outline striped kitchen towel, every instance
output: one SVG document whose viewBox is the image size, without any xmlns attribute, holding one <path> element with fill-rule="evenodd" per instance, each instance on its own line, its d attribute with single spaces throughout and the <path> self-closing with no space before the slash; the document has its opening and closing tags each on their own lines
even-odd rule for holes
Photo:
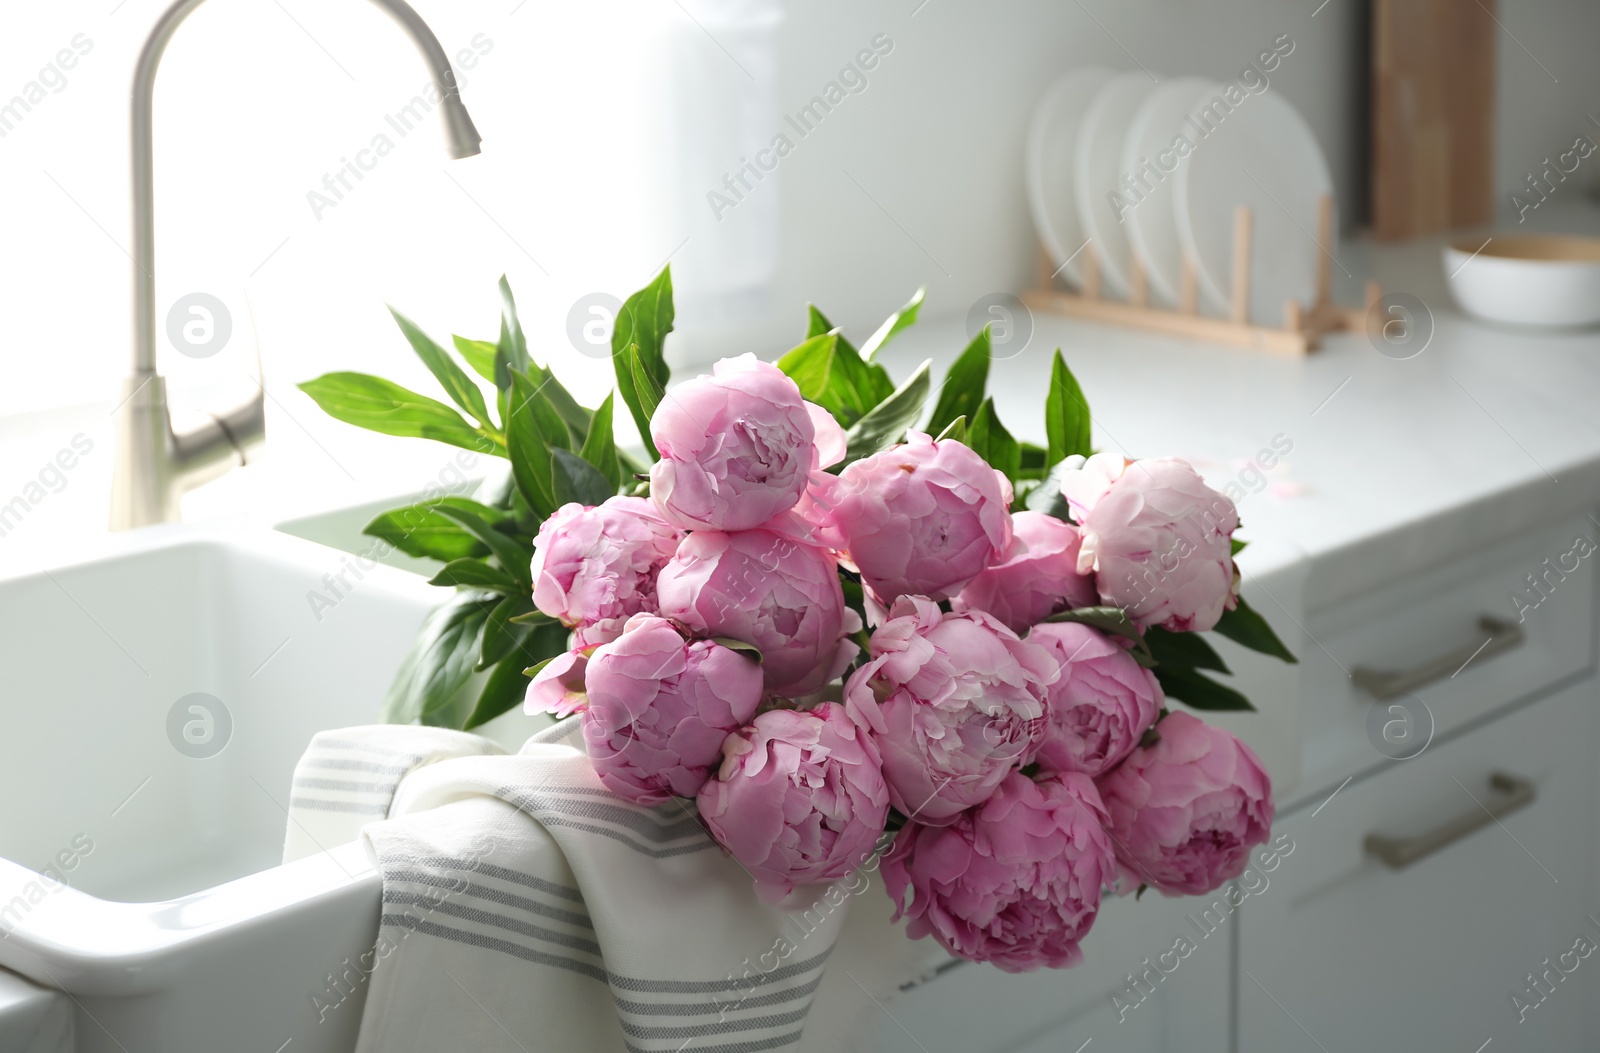
<svg viewBox="0 0 1600 1053">
<path fill-rule="evenodd" d="M 786 914 L 758 902 L 749 875 L 711 840 L 686 802 L 643 808 L 612 796 L 593 775 L 575 717 L 533 737 L 517 755 L 502 755 L 475 735 L 406 726 L 355 728 L 318 735 L 296 773 L 288 845 L 298 855 L 364 836 L 383 874 L 383 910 L 356 1053 L 519 1048 L 528 1053 L 756 1053 L 763 1050 L 854 1049 L 859 1019 L 889 997 L 925 949 L 886 926 L 891 906 L 879 886 L 875 863 L 807 897 L 805 907 Z M 867 924 L 855 924 L 834 968 L 825 972 L 852 908 Z"/>
<path fill-rule="evenodd" d="M 437 762 L 458 757 L 503 755 L 505 751 L 492 741 L 473 734 L 439 728 L 379 725 L 317 733 L 297 764 L 291 785 L 290 818 L 286 833 L 284 861 L 289 862 L 356 839 L 364 825 L 387 816 L 400 782 L 411 772 Z"/>
</svg>

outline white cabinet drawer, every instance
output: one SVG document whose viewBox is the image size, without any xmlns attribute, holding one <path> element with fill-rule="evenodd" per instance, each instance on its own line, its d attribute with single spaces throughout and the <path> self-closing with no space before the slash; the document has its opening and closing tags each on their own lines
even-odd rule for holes
<svg viewBox="0 0 1600 1053">
<path fill-rule="evenodd" d="M 1413 753 L 1429 741 L 1574 677 L 1593 664 L 1595 587 L 1600 531 L 1586 516 L 1576 516 L 1544 530 L 1512 540 L 1309 617 L 1307 627 L 1311 639 L 1303 646 L 1302 733 L 1305 750 L 1298 800 L 1326 791 L 1350 775 Z M 1416 673 L 1421 681 L 1385 699 L 1360 683 L 1363 675 Z M 1487 617 L 1503 626 L 1497 635 L 1481 623 Z"/>
<path fill-rule="evenodd" d="M 1594 878 L 1596 681 L 1590 678 L 1448 742 L 1278 818 L 1274 834 L 1291 838 L 1296 848 L 1273 876 L 1272 888 L 1244 903 L 1238 920 L 1240 1053 L 1317 1053 L 1329 1050 L 1399 1051 L 1436 1050 L 1520 1049 L 1568 1053 L 1596 1049 L 1585 1019 L 1600 988 L 1600 954 L 1571 958 L 1541 1004 L 1524 1012 L 1512 1003 L 1513 994 L 1530 1003 L 1528 973 L 1541 975 L 1582 937 L 1600 946 L 1600 926 L 1592 921 Z M 1427 835 L 1454 828 L 1461 836 L 1397 870 L 1366 848 L 1368 834 L 1424 845 Z M 1535 799 L 1496 820 L 1484 810 L 1501 802 L 1488 783 L 1497 771 L 1531 783 Z"/>
</svg>

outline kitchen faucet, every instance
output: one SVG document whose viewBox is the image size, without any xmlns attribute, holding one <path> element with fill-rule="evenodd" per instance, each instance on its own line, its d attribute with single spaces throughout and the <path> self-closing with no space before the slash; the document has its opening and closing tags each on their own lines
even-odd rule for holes
<svg viewBox="0 0 1600 1053">
<path fill-rule="evenodd" d="M 131 118 L 133 219 L 133 367 L 120 392 L 110 525 L 115 530 L 178 520 L 180 495 L 241 465 L 265 441 L 264 390 L 257 378 L 258 391 L 243 404 L 212 415 L 209 422 L 179 434 L 172 427 L 165 381 L 156 368 L 156 313 L 153 162 L 153 92 L 160 61 L 175 31 L 204 0 L 176 0 L 161 17 L 143 46 L 134 75 Z M 422 54 L 442 99 L 441 114 L 448 150 L 455 160 L 479 154 L 481 139 L 463 103 L 450 61 L 433 32 L 405 0 L 370 0 L 399 23 Z"/>
</svg>

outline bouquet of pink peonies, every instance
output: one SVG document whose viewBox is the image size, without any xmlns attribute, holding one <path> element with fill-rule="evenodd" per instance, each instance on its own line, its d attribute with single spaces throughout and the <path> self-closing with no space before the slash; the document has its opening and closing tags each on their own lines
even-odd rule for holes
<svg viewBox="0 0 1600 1053">
<path fill-rule="evenodd" d="M 450 562 L 436 582 L 495 592 L 476 645 L 498 662 L 533 655 L 525 709 L 578 718 L 598 779 L 618 796 L 648 807 L 692 799 L 707 830 L 749 873 L 766 901 L 789 906 L 798 889 L 842 878 L 883 850 L 883 876 L 912 937 L 931 936 L 952 954 L 1012 971 L 1075 965 L 1105 891 L 1200 895 L 1239 875 L 1274 818 L 1268 777 L 1254 753 L 1231 734 L 1166 705 L 1176 699 L 1197 710 L 1251 709 L 1247 700 L 1208 674 L 1228 672 L 1204 631 L 1294 662 L 1268 625 L 1238 597 L 1236 508 L 1180 458 L 1137 460 L 1090 450 L 1088 407 L 1057 350 L 1045 401 L 1045 447 L 1014 440 L 985 393 L 991 354 L 987 329 L 954 362 L 929 412 L 929 363 L 896 387 L 876 355 L 917 316 L 921 293 L 857 349 L 814 307 L 807 339 L 773 365 L 744 354 L 668 391 L 661 345 L 673 319 L 668 273 L 626 302 L 613 341 L 619 394 L 638 424 L 649 465 L 624 463 L 610 433 L 610 398 L 566 448 L 535 440 L 559 433 L 560 399 L 508 372 L 505 437 L 514 480 L 497 533 L 533 540 L 525 568 L 471 509 L 437 507 L 485 548 Z M 534 423 L 520 433 L 514 419 L 531 405 Z"/>
</svg>

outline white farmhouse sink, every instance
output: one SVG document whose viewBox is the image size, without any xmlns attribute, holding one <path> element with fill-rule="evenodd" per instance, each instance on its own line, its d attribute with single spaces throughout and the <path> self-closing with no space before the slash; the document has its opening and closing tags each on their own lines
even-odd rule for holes
<svg viewBox="0 0 1600 1053">
<path fill-rule="evenodd" d="M 413 573 L 377 564 L 353 572 L 364 509 L 268 530 L 211 531 L 159 528 L 105 540 L 97 553 L 8 574 L 0 562 L 0 662 L 8 675 L 0 715 L 0 967 L 72 997 L 79 1050 L 85 1053 L 348 1052 L 354 1045 L 367 988 L 358 960 L 376 938 L 381 882 L 359 842 L 335 847 L 289 865 L 279 865 L 293 767 L 315 731 L 373 722 L 384 691 L 423 618 L 446 595 Z M 1257 746 L 1284 795 L 1298 777 L 1299 708 L 1295 670 L 1221 644 L 1260 713 L 1224 722 Z M 1105 968 L 1070 974 L 1083 1005 L 1061 1002 L 1062 987 L 1040 987 L 1022 1010 L 994 1008 L 1014 1029 L 1046 1031 L 1105 1001 L 1133 957 L 1103 954 Z M 1297 651 L 1306 645 L 1273 601 L 1297 610 L 1302 571 L 1295 554 L 1262 546 L 1247 553 L 1255 568 L 1244 590 Z M 919 997 L 953 1007 L 977 1034 L 999 1034 L 997 1018 L 970 1009 L 993 1001 L 982 970 Z M 510 713 L 485 729 L 513 750 L 538 722 Z M 897 1050 L 897 1030 L 872 1043 Z M 320 619 L 307 595 L 321 593 Z"/>
<path fill-rule="evenodd" d="M 378 880 L 358 843 L 279 867 L 293 767 L 314 731 L 373 722 L 384 690 L 427 611 L 445 595 L 411 574 L 377 565 L 354 577 L 345 554 L 273 531 L 203 532 L 164 529 L 107 540 L 97 558 L 0 579 L 0 658 L 8 678 L 0 703 L 0 938 L 0 966 L 76 998 L 79 1050 L 153 1053 L 235 1049 L 347 1050 L 353 1045 L 364 989 L 320 1022 L 311 996 L 327 1000 L 328 975 L 372 944 L 378 919 Z M 318 618 L 307 596 L 343 571 L 339 600 Z"/>
</svg>

